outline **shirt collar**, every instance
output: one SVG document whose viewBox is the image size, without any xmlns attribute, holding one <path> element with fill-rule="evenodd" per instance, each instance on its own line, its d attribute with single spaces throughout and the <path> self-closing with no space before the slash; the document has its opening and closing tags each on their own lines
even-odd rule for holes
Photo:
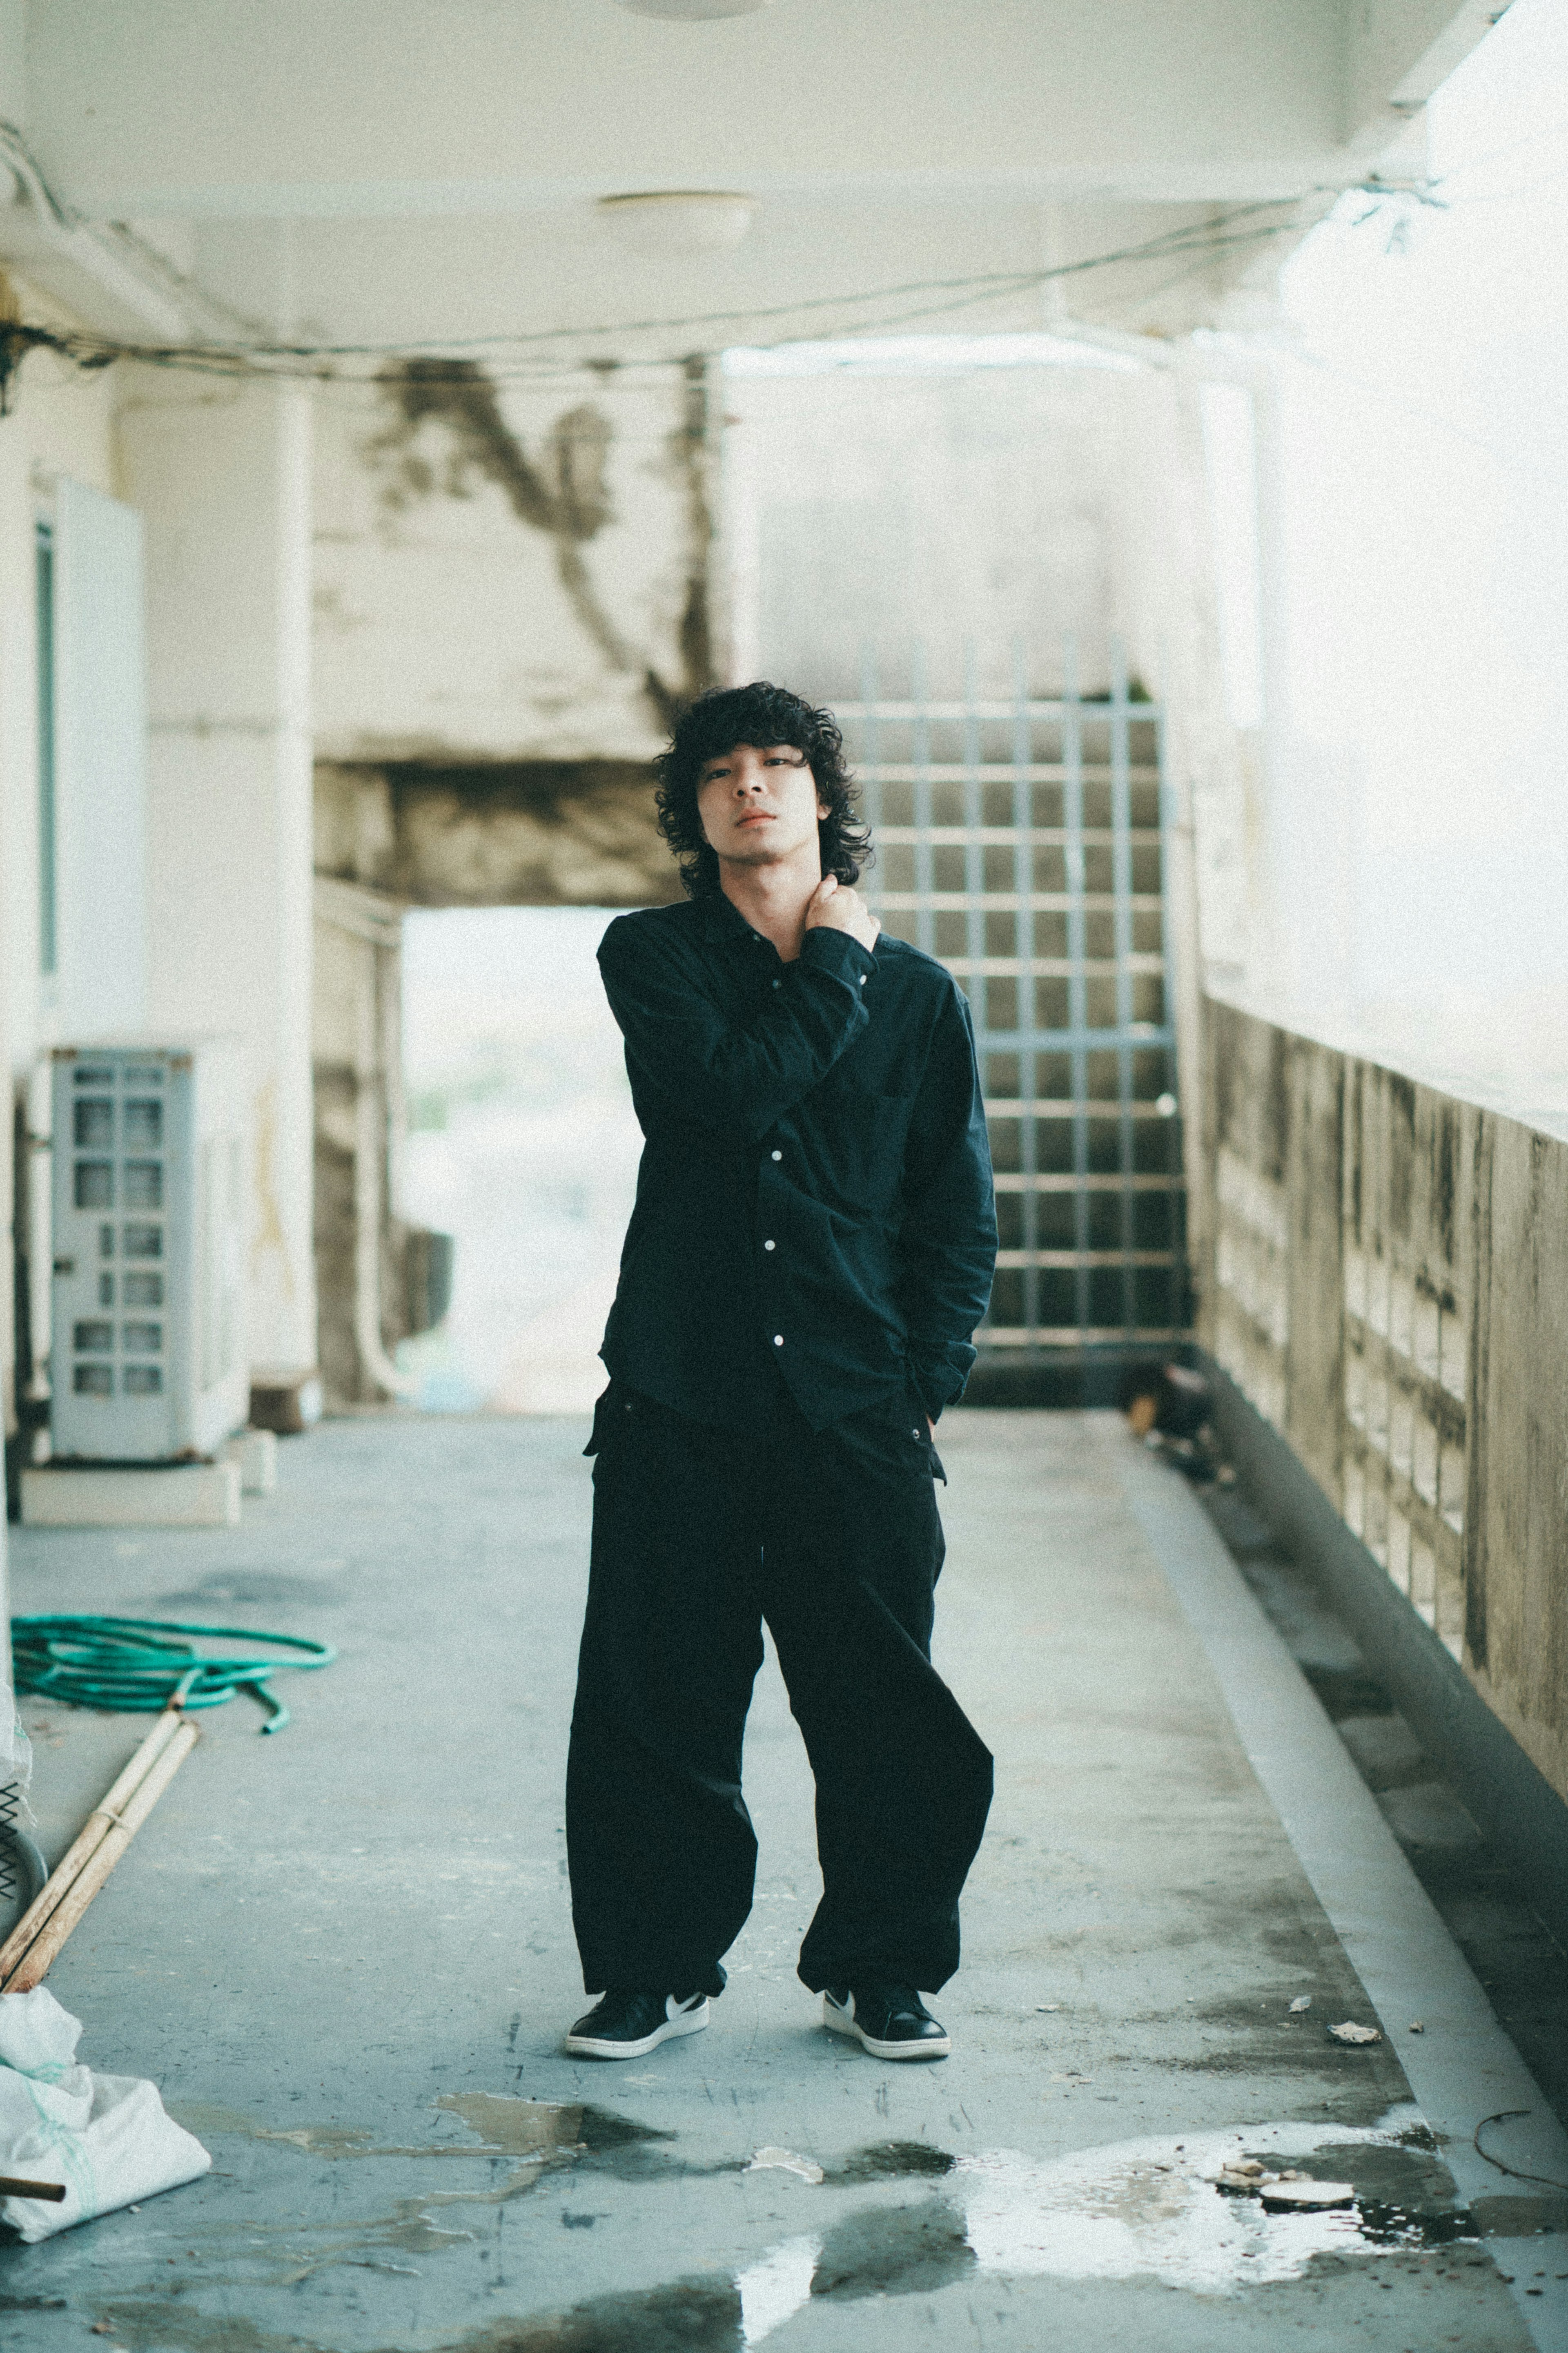
<svg viewBox="0 0 1568 2353">
<path fill-rule="evenodd" d="M 704 937 L 710 941 L 727 941 L 732 944 L 756 936 L 753 927 L 721 891 L 715 891 L 704 898 Z"/>
</svg>

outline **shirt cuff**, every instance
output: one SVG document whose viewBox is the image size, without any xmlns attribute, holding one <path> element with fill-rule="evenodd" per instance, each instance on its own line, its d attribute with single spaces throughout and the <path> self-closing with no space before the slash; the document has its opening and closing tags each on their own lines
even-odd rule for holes
<svg viewBox="0 0 1568 2353">
<path fill-rule="evenodd" d="M 873 969 L 873 952 L 865 948 L 851 934 L 826 925 L 816 925 L 805 932 L 802 946 L 802 958 L 853 984 L 860 985 Z"/>
<path fill-rule="evenodd" d="M 954 1349 L 941 1357 L 909 1361 L 909 1379 L 932 1423 L 940 1418 L 944 1407 L 956 1402 L 963 1395 L 978 1352 L 971 1345 Z"/>
</svg>

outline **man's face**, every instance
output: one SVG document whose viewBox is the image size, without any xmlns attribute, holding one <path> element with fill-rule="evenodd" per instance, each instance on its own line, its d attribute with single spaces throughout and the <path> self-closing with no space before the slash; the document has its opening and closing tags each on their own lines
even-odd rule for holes
<svg viewBox="0 0 1568 2353">
<path fill-rule="evenodd" d="M 721 860 L 749 866 L 764 866 L 800 857 L 807 846 L 816 853 L 818 820 L 826 817 L 806 755 L 795 745 L 759 746 L 742 743 L 705 763 L 698 779 L 698 810 L 703 835 Z"/>
</svg>

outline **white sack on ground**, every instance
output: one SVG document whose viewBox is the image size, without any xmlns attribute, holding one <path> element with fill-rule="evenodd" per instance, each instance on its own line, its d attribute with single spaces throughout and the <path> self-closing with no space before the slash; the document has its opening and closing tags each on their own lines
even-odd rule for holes
<svg viewBox="0 0 1568 2353">
<path fill-rule="evenodd" d="M 40 2241 L 69 2226 L 192 2180 L 210 2168 L 211 2157 L 195 2138 L 166 2115 L 157 2088 L 148 2080 L 96 2074 L 74 2060 L 81 2025 L 41 1986 L 26 1993 L 0 1995 L 0 2173 L 67 2186 L 62 2204 L 8 2197 L 0 2200 L 0 2219 L 29 2242 Z"/>
</svg>

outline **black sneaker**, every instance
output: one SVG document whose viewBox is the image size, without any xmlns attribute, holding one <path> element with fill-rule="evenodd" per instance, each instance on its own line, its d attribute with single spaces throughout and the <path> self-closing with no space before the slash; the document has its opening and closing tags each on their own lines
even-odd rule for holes
<svg viewBox="0 0 1568 2353">
<path fill-rule="evenodd" d="M 856 1989 L 826 1989 L 824 1998 L 824 2023 L 830 2031 L 859 2040 L 868 2053 L 885 2060 L 926 2060 L 949 2056 L 952 2042 L 944 2028 L 929 2014 L 917 1990 L 900 1984 L 873 1984 Z"/>
<path fill-rule="evenodd" d="M 664 2041 L 705 2030 L 710 2021 L 709 1998 L 699 1992 L 683 1997 L 610 1988 L 588 2013 L 575 2022 L 564 2040 L 567 2053 L 616 2060 L 644 2056 Z"/>
</svg>

